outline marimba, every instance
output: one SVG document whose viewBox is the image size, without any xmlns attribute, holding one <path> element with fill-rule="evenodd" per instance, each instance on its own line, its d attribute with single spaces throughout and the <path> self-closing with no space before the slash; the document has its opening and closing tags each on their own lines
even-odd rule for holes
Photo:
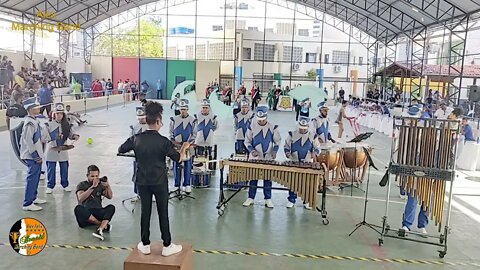
<svg viewBox="0 0 480 270">
<path fill-rule="evenodd" d="M 326 190 L 325 166 L 319 163 L 301 162 L 297 162 L 291 161 L 281 162 L 266 160 L 252 160 L 230 159 L 220 160 L 220 195 L 217 207 L 219 216 L 223 216 L 226 205 L 241 189 L 241 188 L 234 192 L 230 197 L 226 198 L 224 193 L 224 189 L 234 186 L 239 187 L 240 183 L 253 180 L 271 180 L 285 187 L 283 188 L 272 187 L 272 189 L 283 190 L 291 190 L 297 193 L 300 198 L 322 214 L 322 221 L 324 225 L 328 224 L 327 212 L 325 208 Z M 320 208 L 317 207 L 317 194 L 320 185 L 322 188 L 322 199 Z M 223 171 L 225 166 L 229 166 L 229 172 L 226 183 L 224 182 Z M 250 185 L 240 185 L 242 188 L 251 186 Z M 260 188 L 265 188 L 262 186 L 256 186 Z"/>
</svg>

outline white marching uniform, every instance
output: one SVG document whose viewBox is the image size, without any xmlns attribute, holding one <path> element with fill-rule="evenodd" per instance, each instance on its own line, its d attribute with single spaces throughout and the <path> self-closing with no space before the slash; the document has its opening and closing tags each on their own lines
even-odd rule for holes
<svg viewBox="0 0 480 270">
<path fill-rule="evenodd" d="M 322 117 L 319 115 L 311 120 L 310 129 L 310 131 L 317 135 L 318 138 L 322 139 L 325 143 L 329 140 L 331 140 L 331 134 L 329 130 L 329 121 L 327 117 Z"/>
<path fill-rule="evenodd" d="M 204 115 L 200 113 L 200 114 L 194 116 L 196 120 L 197 126 L 197 133 L 195 141 L 195 144 L 199 146 L 212 146 L 213 144 L 214 130 L 215 132 L 218 126 L 217 116 L 211 113 Z"/>
<path fill-rule="evenodd" d="M 251 125 L 252 120 L 255 114 L 251 111 L 249 111 L 245 114 L 241 112 L 237 113 L 234 117 L 235 131 L 235 137 L 237 141 L 240 140 L 245 140 L 245 137 L 248 126 Z"/>
<path fill-rule="evenodd" d="M 253 121 L 247 131 L 245 137 L 245 145 L 249 151 L 249 159 L 262 159 L 271 160 L 273 159 L 272 154 L 278 152 L 281 141 L 280 133 L 277 125 L 273 125 L 268 122 L 263 126 L 259 125 L 257 121 Z M 251 152 L 255 150 L 259 156 L 254 157 Z"/>
</svg>

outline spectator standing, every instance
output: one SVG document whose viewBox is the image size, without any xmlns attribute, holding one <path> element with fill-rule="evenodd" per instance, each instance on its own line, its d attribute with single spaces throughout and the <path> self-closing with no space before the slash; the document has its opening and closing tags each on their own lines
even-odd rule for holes
<svg viewBox="0 0 480 270">
<path fill-rule="evenodd" d="M 41 115 L 45 111 L 47 112 L 47 116 L 51 121 L 51 109 L 53 101 L 53 88 L 46 83 L 44 82 L 38 92 L 39 103 L 41 104 L 40 113 Z"/>
<path fill-rule="evenodd" d="M 113 93 L 113 88 L 114 90 L 113 84 L 110 78 L 109 78 L 106 83 L 107 94 L 110 95 Z"/>
<path fill-rule="evenodd" d="M 157 99 L 163 99 L 163 82 L 160 80 L 158 80 L 156 84 L 157 95 Z"/>
</svg>

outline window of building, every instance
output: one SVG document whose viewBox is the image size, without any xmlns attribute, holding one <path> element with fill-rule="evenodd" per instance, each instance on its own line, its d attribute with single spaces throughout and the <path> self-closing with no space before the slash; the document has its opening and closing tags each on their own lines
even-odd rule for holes
<svg viewBox="0 0 480 270">
<path fill-rule="evenodd" d="M 317 58 L 317 53 L 306 53 L 306 62 L 309 63 L 315 63 Z"/>
<path fill-rule="evenodd" d="M 341 65 L 347 66 L 349 62 L 349 52 L 347 51 L 343 51 L 333 50 L 332 55 L 332 64 Z"/>
<path fill-rule="evenodd" d="M 275 46 L 274 45 L 258 43 L 254 43 L 254 60 L 259 61 L 274 61 L 275 50 Z"/>
<path fill-rule="evenodd" d="M 234 42 L 225 42 L 225 56 L 223 60 L 234 60 Z"/>
<path fill-rule="evenodd" d="M 324 57 L 324 62 L 325 64 L 329 64 L 329 54 L 325 54 Z"/>
<path fill-rule="evenodd" d="M 308 37 L 309 35 L 309 29 L 299 29 L 298 31 L 298 35 L 300 36 L 304 36 Z"/>
<path fill-rule="evenodd" d="M 186 45 L 185 50 L 186 59 L 194 59 L 194 45 Z"/>
<path fill-rule="evenodd" d="M 223 42 L 219 42 L 217 43 L 209 43 L 208 48 L 208 59 L 211 60 L 222 60 L 223 58 L 224 49 Z"/>
<path fill-rule="evenodd" d="M 168 47 L 167 50 L 167 56 L 168 58 L 177 59 L 178 57 L 177 52 L 178 54 L 177 49 L 177 47 L 175 46 L 171 46 L 173 47 Z"/>
<path fill-rule="evenodd" d="M 363 57 L 359 57 L 358 60 L 360 66 L 363 65 Z"/>
<path fill-rule="evenodd" d="M 293 62 L 298 63 L 302 63 L 303 49 L 302 47 L 293 47 L 293 58 L 292 55 L 292 47 L 290 46 L 284 46 L 283 57 L 283 61 Z"/>
<path fill-rule="evenodd" d="M 243 60 L 249 60 L 253 59 L 251 57 L 251 48 L 248 48 L 244 47 L 242 51 L 243 55 Z"/>
<path fill-rule="evenodd" d="M 196 47 L 196 59 L 198 59 L 205 60 L 206 58 L 206 45 L 204 44 L 197 44 Z"/>
</svg>

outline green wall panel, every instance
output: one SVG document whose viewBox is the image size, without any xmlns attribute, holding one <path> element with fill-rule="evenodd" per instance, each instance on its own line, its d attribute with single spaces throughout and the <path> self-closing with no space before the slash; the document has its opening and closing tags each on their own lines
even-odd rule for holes
<svg viewBox="0 0 480 270">
<path fill-rule="evenodd" d="M 168 99 L 171 99 L 171 95 L 176 85 L 177 77 L 185 77 L 185 80 L 195 80 L 195 61 L 179 60 L 167 60 L 167 95 Z"/>
</svg>

